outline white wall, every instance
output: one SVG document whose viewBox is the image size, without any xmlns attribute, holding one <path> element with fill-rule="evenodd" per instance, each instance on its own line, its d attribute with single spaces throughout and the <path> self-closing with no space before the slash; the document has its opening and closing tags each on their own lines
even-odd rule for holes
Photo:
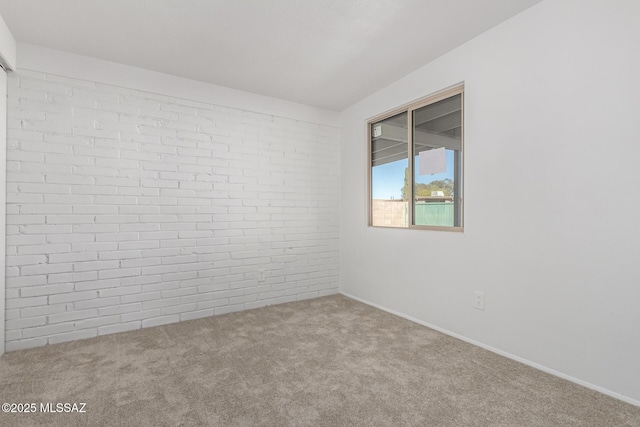
<svg viewBox="0 0 640 427">
<path fill-rule="evenodd" d="M 6 145 L 7 97 L 7 76 L 5 71 L 0 68 L 0 230 L 5 229 L 6 215 L 6 191 Z M 5 330 L 5 276 L 0 274 L 0 355 L 4 354 Z M 5 248 L 6 238 L 5 233 L 0 233 L 0 271 L 5 271 Z"/>
<path fill-rule="evenodd" d="M 1 15 L 0 18 L 0 64 L 6 69 L 11 70 L 15 68 L 16 58 L 16 43 L 14 38 L 11 32 L 5 22 Z"/>
<path fill-rule="evenodd" d="M 0 68 L 0 230 L 5 230 L 6 196 L 6 137 L 7 131 L 6 127 L 7 121 L 7 78 L 5 70 L 11 70 L 14 68 L 16 59 L 16 44 L 12 34 L 1 16 L 0 17 L 0 65 L 4 68 Z M 4 344 L 5 340 L 5 276 L 0 274 L 0 356 L 4 353 L 5 348 Z M 6 237 L 4 233 L 0 233 L 0 271 L 5 271 L 5 247 Z"/>
<path fill-rule="evenodd" d="M 338 292 L 339 130 L 329 124 L 337 114 L 222 88 L 47 50 L 48 63 L 35 70 L 37 58 L 28 56 L 39 48 L 19 50 L 20 68 L 9 77 L 7 220 L 7 350 L 37 346 L 329 294 Z M 91 70 L 112 67 L 114 81 L 125 85 L 128 71 L 133 75 L 129 88 L 104 83 L 110 76 L 96 72 L 99 82 L 51 74 L 53 66 L 61 72 L 67 59 L 76 66 L 69 74 L 91 76 Z M 200 88 L 198 100 L 177 97 Z M 145 92 L 151 81 L 160 93 Z M 266 280 L 258 281 L 259 270 L 265 271 Z M 218 96 L 235 107 L 218 104 Z"/>
<path fill-rule="evenodd" d="M 157 72 L 51 49 L 40 46 L 23 43 L 18 43 L 19 59 L 18 68 L 25 70 L 36 70 L 41 72 L 104 84 L 136 89 L 140 91 L 162 94 L 177 98 L 181 98 L 248 111 L 337 127 L 339 123 L 339 114 L 334 111 L 309 106 L 239 90 L 178 77 Z"/>
<path fill-rule="evenodd" d="M 640 235 L 639 210 L 640 106 L 640 57 L 637 52 L 640 35 L 640 1 L 548 0 L 528 10 L 365 99 L 342 113 L 341 291 L 348 294 L 489 347 L 636 404 L 640 404 L 640 308 L 638 261 Z M 466 83 L 465 142 L 465 233 L 367 228 L 366 221 L 366 119 L 461 81 Z M 486 312 L 472 309 L 474 290 L 486 292 Z"/>
</svg>

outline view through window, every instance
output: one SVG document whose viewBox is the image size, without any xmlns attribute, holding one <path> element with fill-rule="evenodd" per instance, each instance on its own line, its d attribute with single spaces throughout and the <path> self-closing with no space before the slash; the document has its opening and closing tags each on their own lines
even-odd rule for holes
<svg viewBox="0 0 640 427">
<path fill-rule="evenodd" d="M 458 86 L 369 122 L 371 167 L 370 172 L 370 225 L 388 227 L 443 229 L 462 230 L 463 216 L 463 193 L 462 176 L 463 154 L 463 86 Z"/>
</svg>

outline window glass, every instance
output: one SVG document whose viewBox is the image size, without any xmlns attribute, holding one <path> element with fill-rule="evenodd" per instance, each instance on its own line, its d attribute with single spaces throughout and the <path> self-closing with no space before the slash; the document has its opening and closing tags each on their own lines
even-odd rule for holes
<svg viewBox="0 0 640 427">
<path fill-rule="evenodd" d="M 372 225 L 392 227 L 408 227 L 408 208 L 405 195 L 406 177 L 406 171 L 409 165 L 408 158 L 408 140 L 407 111 L 371 124 L 371 169 L 372 179 L 371 183 L 372 197 Z"/>
<path fill-rule="evenodd" d="M 373 226 L 409 228 L 451 229 L 461 231 L 463 225 L 463 87 L 460 85 L 369 121 L 370 146 L 370 184 L 369 223 Z"/>
<path fill-rule="evenodd" d="M 414 198 L 413 215 L 413 224 L 423 226 L 459 227 L 461 223 L 461 192 L 462 112 L 461 94 L 412 110 L 413 174 L 413 194 Z"/>
</svg>

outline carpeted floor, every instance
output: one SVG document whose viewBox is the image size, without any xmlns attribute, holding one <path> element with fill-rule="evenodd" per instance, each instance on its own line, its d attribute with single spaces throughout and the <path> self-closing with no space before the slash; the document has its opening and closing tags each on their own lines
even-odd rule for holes
<svg viewBox="0 0 640 427">
<path fill-rule="evenodd" d="M 0 360 L 0 402 L 37 403 L 37 414 L 0 414 L 0 426 L 194 426 L 573 426 L 640 426 L 639 408 L 544 373 L 339 295 L 304 301 L 5 354 Z M 40 413 L 40 403 L 86 403 L 85 413 Z"/>
</svg>

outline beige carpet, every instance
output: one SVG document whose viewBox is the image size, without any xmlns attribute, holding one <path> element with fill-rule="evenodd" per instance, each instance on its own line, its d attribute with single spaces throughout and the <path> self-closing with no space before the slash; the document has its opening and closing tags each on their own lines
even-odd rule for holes
<svg viewBox="0 0 640 427">
<path fill-rule="evenodd" d="M 0 402 L 31 403 L 65 403 L 86 403 L 86 413 L 0 414 L 1 426 L 183 426 L 197 425 L 228 426 L 640 426 L 640 408 L 621 402 L 341 296 L 321 298 L 11 353 L 0 358 Z"/>
</svg>

